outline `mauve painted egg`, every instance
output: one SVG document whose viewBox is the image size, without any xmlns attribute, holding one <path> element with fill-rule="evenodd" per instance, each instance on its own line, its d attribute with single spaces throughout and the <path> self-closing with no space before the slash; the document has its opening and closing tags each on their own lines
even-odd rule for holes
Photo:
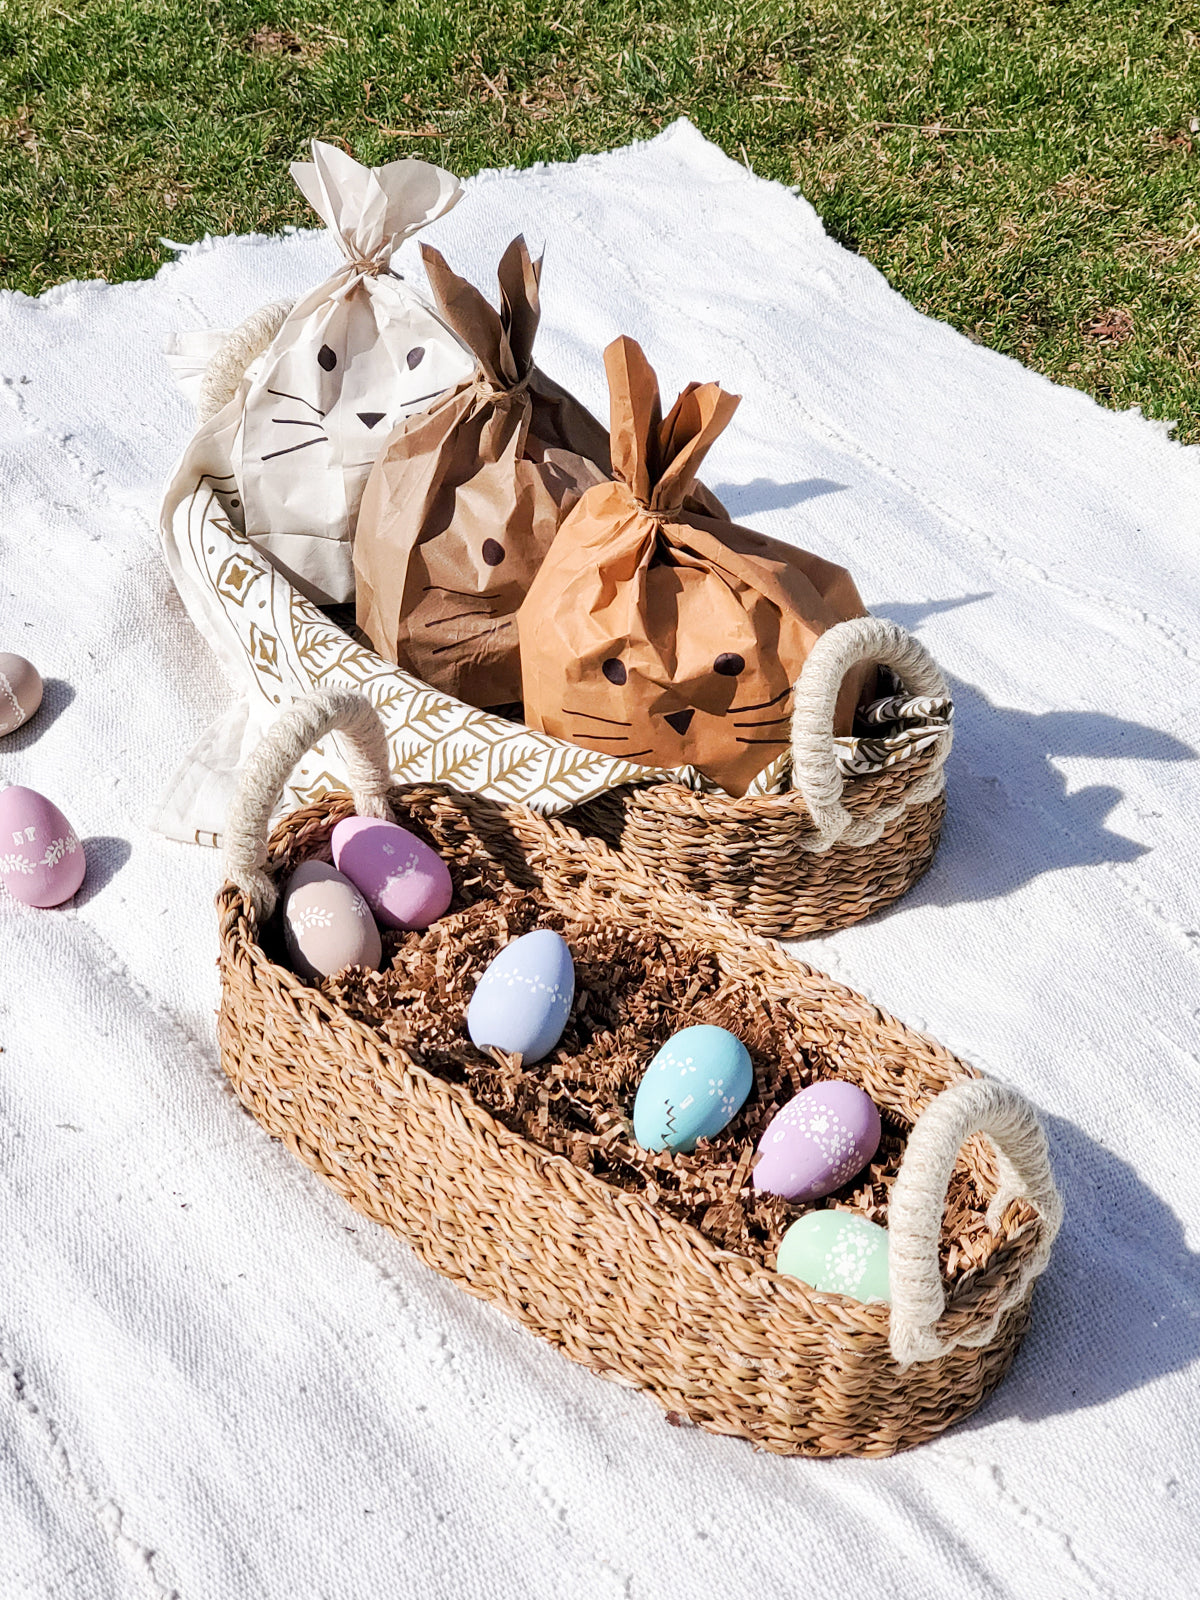
<svg viewBox="0 0 1200 1600">
<path fill-rule="evenodd" d="M 10 733 L 30 719 L 41 704 L 43 689 L 41 677 L 30 662 L 16 654 L 0 652 L 0 736 Z"/>
<path fill-rule="evenodd" d="M 808 1213 L 792 1224 L 782 1238 L 777 1255 L 776 1272 L 795 1277 L 818 1290 L 843 1294 L 863 1302 L 875 1300 L 890 1303 L 889 1240 L 887 1230 L 861 1216 L 844 1210 L 828 1209 Z"/>
<path fill-rule="evenodd" d="M 542 929 L 517 938 L 496 956 L 482 974 L 468 1007 L 467 1028 L 473 1043 L 482 1050 L 492 1046 L 510 1053 L 519 1053 L 525 1062 L 534 1063 L 553 1051 L 566 1027 L 574 997 L 574 964 L 569 948 L 558 933 Z"/>
<path fill-rule="evenodd" d="M 55 805 L 33 789 L 15 786 L 0 791 L 0 880 L 11 896 L 27 905 L 44 908 L 56 906 L 71 898 L 82 884 L 86 867 L 84 851 L 71 825 Z"/>
<path fill-rule="evenodd" d="M 303 863 L 289 878 L 283 899 L 283 932 L 292 969 L 309 980 L 336 974 L 352 964 L 378 970 L 383 955 L 379 930 L 363 896 L 348 878 L 325 862 L 311 861 Z"/>
<path fill-rule="evenodd" d="M 870 1097 L 855 1085 L 841 1079 L 815 1083 L 794 1097 L 774 1116 L 759 1142 L 759 1158 L 752 1177 L 754 1188 L 801 1204 L 829 1195 L 861 1171 L 874 1157 L 881 1139 L 880 1114 Z"/>
<path fill-rule="evenodd" d="M 696 1025 L 676 1033 L 654 1056 L 639 1086 L 634 1108 L 635 1139 L 644 1149 L 691 1153 L 700 1139 L 716 1137 L 743 1106 L 753 1084 L 752 1064 L 744 1044 L 727 1030 L 711 1025 Z"/>
<path fill-rule="evenodd" d="M 392 822 L 354 816 L 336 824 L 331 841 L 335 865 L 363 895 L 377 920 L 387 926 L 402 929 L 424 929 L 443 915 L 449 907 L 454 891 L 447 865 L 425 842 Z"/>
</svg>

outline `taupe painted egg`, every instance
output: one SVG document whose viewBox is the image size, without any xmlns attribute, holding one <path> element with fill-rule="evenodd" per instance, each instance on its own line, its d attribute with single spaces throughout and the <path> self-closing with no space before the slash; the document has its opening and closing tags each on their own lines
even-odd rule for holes
<svg viewBox="0 0 1200 1600">
<path fill-rule="evenodd" d="M 0 652 L 0 736 L 6 735 L 21 726 L 31 718 L 40 706 L 43 693 L 42 679 L 30 662 L 16 654 Z"/>
<path fill-rule="evenodd" d="M 312 861 L 304 863 L 289 878 L 283 900 L 283 932 L 290 962 L 297 973 L 310 981 L 336 974 L 352 964 L 378 970 L 382 957 L 381 937 L 373 916 L 362 894 L 343 874 L 324 862 Z"/>
</svg>

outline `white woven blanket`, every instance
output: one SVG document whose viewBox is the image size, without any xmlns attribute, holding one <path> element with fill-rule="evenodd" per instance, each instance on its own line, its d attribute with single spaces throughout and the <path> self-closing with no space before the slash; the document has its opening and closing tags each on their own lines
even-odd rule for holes
<svg viewBox="0 0 1200 1600">
<path fill-rule="evenodd" d="M 619 331 L 643 341 L 668 389 L 709 376 L 747 397 L 706 476 L 737 516 L 848 565 L 872 608 L 917 630 L 951 676 L 958 712 L 947 835 L 931 876 L 887 916 L 808 945 L 807 956 L 1023 1091 L 1045 1111 L 1068 1217 L 1014 1373 L 971 1423 L 887 1463 L 785 1461 L 666 1422 L 650 1400 L 600 1382 L 438 1278 L 273 1146 L 222 1086 L 213 1036 L 216 855 L 154 838 L 147 825 L 172 766 L 226 703 L 226 690 L 165 581 L 154 524 L 161 481 L 191 422 L 158 352 L 170 330 L 220 324 L 320 280 L 333 256 L 319 235 L 205 242 L 150 282 L 0 299 L 0 646 L 32 657 L 50 682 L 40 717 L 0 746 L 0 772 L 51 794 L 87 841 L 90 878 L 71 909 L 37 913 L 0 901 L 0 1596 L 262 1600 L 477 1596 L 489 1600 L 765 1600 L 769 1597 L 1179 1597 L 1200 1594 L 1200 1204 L 1196 1173 L 1200 1107 L 1199 458 L 1135 415 L 1114 415 L 917 315 L 865 263 L 829 241 L 805 201 L 754 178 L 680 123 L 651 143 L 553 169 L 484 176 L 430 237 L 481 284 L 518 228 L 547 243 L 542 362 L 596 410 L 604 405 L 599 349 Z"/>
</svg>

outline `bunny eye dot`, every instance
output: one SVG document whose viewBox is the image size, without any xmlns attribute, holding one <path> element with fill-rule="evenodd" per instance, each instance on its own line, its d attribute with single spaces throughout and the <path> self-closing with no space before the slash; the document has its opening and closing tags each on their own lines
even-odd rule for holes
<svg viewBox="0 0 1200 1600">
<path fill-rule="evenodd" d="M 725 652 L 718 655 L 713 664 L 714 672 L 721 676 L 736 677 L 744 670 L 746 663 L 742 656 L 733 652 Z"/>
<path fill-rule="evenodd" d="M 498 567 L 505 559 L 506 553 L 504 547 L 496 539 L 488 538 L 482 544 L 481 551 L 483 559 L 489 567 Z"/>
<path fill-rule="evenodd" d="M 332 370 L 337 364 L 337 356 L 333 349 L 325 343 L 319 350 L 317 358 L 319 364 L 325 372 Z"/>
<path fill-rule="evenodd" d="M 413 348 L 408 351 L 406 359 L 409 370 L 413 369 L 419 365 L 425 355 L 425 351 L 424 347 L 419 346 Z"/>
<path fill-rule="evenodd" d="M 608 658 L 603 662 L 601 670 L 605 678 L 611 683 L 619 686 L 625 684 L 627 680 L 627 670 L 623 663 L 617 658 Z"/>
</svg>

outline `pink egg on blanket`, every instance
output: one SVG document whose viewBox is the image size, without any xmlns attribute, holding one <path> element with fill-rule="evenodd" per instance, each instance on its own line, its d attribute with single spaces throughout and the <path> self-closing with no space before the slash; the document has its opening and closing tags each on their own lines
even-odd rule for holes
<svg viewBox="0 0 1200 1600">
<path fill-rule="evenodd" d="M 450 905 L 453 891 L 450 874 L 443 860 L 419 838 L 392 822 L 356 816 L 344 819 L 335 826 L 331 842 L 335 865 L 363 895 L 376 918 L 387 926 L 403 929 L 424 929 L 443 915 Z"/>
<path fill-rule="evenodd" d="M 816 1082 L 789 1101 L 773 1118 L 759 1142 L 759 1158 L 752 1175 L 753 1187 L 800 1204 L 829 1195 L 858 1174 L 876 1154 L 881 1138 L 881 1120 L 875 1104 L 862 1089 L 842 1079 Z"/>
<path fill-rule="evenodd" d="M 54 804 L 33 789 L 15 786 L 0 791 L 0 881 L 11 896 L 29 906 L 49 908 L 69 900 L 79 888 L 85 875 L 85 852 L 65 816 Z"/>
</svg>

